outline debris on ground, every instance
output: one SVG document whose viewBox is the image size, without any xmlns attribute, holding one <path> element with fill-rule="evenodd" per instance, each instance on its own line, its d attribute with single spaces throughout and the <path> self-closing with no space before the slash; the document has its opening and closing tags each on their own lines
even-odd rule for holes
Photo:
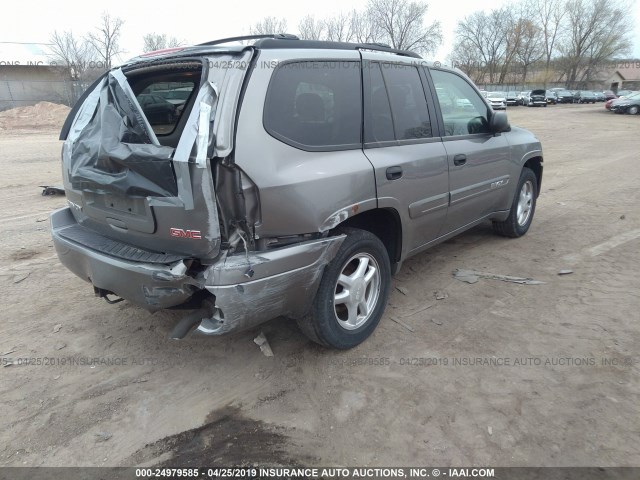
<svg viewBox="0 0 640 480">
<path fill-rule="evenodd" d="M 56 344 L 55 343 L 55 347 L 54 345 L 55 350 L 60 350 L 66 347 L 67 346 L 66 343 L 61 342 Z"/>
<path fill-rule="evenodd" d="M 254 339 L 254 343 L 256 343 L 260 348 L 264 355 L 268 357 L 273 357 L 274 355 L 265 335 L 264 336 L 264 332 L 260 332 L 260 334 Z"/>
<path fill-rule="evenodd" d="M 30 272 L 25 273 L 27 274 L 23 274 L 17 275 L 14 277 L 14 279 L 13 283 L 16 284 L 20 283 L 30 276 Z"/>
<path fill-rule="evenodd" d="M 398 319 L 394 317 L 390 317 L 392 321 L 393 321 L 400 325 L 412 333 L 415 332 L 414 328 L 406 324 Z"/>
<path fill-rule="evenodd" d="M 8 355 L 15 352 L 17 349 L 17 347 L 16 347 L 12 348 L 12 349 L 8 351 L 3 353 L 2 355 L 5 356 L 3 355 Z"/>
<path fill-rule="evenodd" d="M 563 269 L 558 272 L 558 275 L 565 275 L 572 274 L 573 272 L 573 270 L 567 269 Z"/>
<path fill-rule="evenodd" d="M 492 435 L 493 434 L 493 430 L 491 426 L 488 426 L 488 431 L 489 435 Z"/>
<path fill-rule="evenodd" d="M 540 281 L 529 278 L 496 274 L 485 272 L 480 272 L 472 270 L 457 269 L 452 272 L 455 278 L 461 281 L 472 284 L 477 282 L 480 278 L 497 280 L 514 283 L 532 285 L 545 284 L 545 282 Z"/>
<path fill-rule="evenodd" d="M 426 304 L 428 305 L 418 308 L 418 309 L 408 313 L 404 315 L 402 315 L 402 318 L 406 318 L 412 316 L 413 316 L 430 308 L 433 307 L 434 304 Z"/>
<path fill-rule="evenodd" d="M 96 440 L 96 442 L 103 442 L 107 441 L 113 436 L 111 433 L 107 432 L 99 432 L 95 434 Z"/>
<path fill-rule="evenodd" d="M 442 300 L 447 298 L 448 296 L 448 294 L 446 292 L 442 291 L 438 291 L 434 293 L 436 301 L 437 300 Z"/>
<path fill-rule="evenodd" d="M 56 324 L 53 329 L 53 333 L 57 333 L 61 330 L 62 326 L 62 324 Z"/>
<path fill-rule="evenodd" d="M 50 102 L 40 102 L 35 105 L 15 108 L 0 112 L 0 131 L 25 130 L 38 130 L 55 129 L 57 130 L 61 128 L 70 110 L 67 106 Z"/>
<path fill-rule="evenodd" d="M 619 220 L 624 220 L 626 217 L 624 214 L 619 217 L 621 219 Z"/>
<path fill-rule="evenodd" d="M 432 318 L 431 321 L 435 324 L 440 326 L 444 323 L 442 321 L 435 319 Z"/>
<path fill-rule="evenodd" d="M 44 196 L 61 195 L 65 195 L 65 192 L 64 187 L 60 186 L 40 185 L 41 188 L 43 188 L 42 195 Z"/>
<path fill-rule="evenodd" d="M 399 286 L 394 287 L 401 293 L 406 296 L 410 295 L 409 294 L 409 292 L 405 287 Z"/>
</svg>

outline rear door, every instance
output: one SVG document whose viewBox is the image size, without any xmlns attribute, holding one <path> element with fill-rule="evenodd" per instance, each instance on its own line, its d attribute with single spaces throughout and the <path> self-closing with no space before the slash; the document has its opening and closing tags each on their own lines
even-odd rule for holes
<svg viewBox="0 0 640 480">
<path fill-rule="evenodd" d="M 63 173 L 67 197 L 75 218 L 82 227 L 124 244 L 140 247 L 154 252 L 169 253 L 207 260 L 218 256 L 221 238 L 211 162 L 214 157 L 228 155 L 231 150 L 229 126 L 235 117 L 235 108 L 245 70 L 216 67 L 215 59 L 190 59 L 165 61 L 160 66 L 148 61 L 125 70 L 112 70 L 94 89 L 74 115 L 63 146 Z M 156 93 L 179 88 L 189 92 L 187 106 L 179 110 Z M 229 58 L 249 58 L 250 52 L 243 52 Z"/>
<path fill-rule="evenodd" d="M 450 233 L 491 213 L 505 204 L 506 187 L 512 180 L 509 174 L 509 145 L 504 135 L 495 135 L 489 132 L 489 117 L 492 113 L 479 94 L 464 77 L 453 72 L 435 69 L 430 69 L 431 77 L 436 89 L 440 94 L 435 96 L 442 116 L 443 144 L 446 153 L 449 176 L 448 180 L 450 199 L 447 217 L 442 230 L 443 234 Z M 440 100 L 447 96 L 449 101 Z"/>
<path fill-rule="evenodd" d="M 437 238 L 446 215 L 448 203 L 448 185 L 447 154 L 440 139 L 435 133 L 435 114 L 431 95 L 426 95 L 424 90 L 426 78 L 417 66 L 405 63 L 394 63 L 379 60 L 379 54 L 363 52 L 364 106 L 364 153 L 374 166 L 379 206 L 395 208 L 402 218 L 404 227 L 403 251 L 409 252 Z"/>
</svg>

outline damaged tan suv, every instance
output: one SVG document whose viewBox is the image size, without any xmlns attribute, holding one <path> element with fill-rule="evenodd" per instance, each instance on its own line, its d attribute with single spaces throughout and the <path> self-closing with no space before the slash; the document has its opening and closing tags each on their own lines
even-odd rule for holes
<svg viewBox="0 0 640 480">
<path fill-rule="evenodd" d="M 378 325 L 387 303 L 392 275 L 405 259 L 489 219 L 499 234 L 517 238 L 526 233 L 532 221 L 542 176 L 542 153 L 539 141 L 528 131 L 508 125 L 506 113 L 494 112 L 470 80 L 459 71 L 428 63 L 412 52 L 394 50 L 384 45 L 307 41 L 281 34 L 228 39 L 140 56 L 99 78 L 72 110 L 61 133 L 63 176 L 69 206 L 51 214 L 52 233 L 59 258 L 72 272 L 92 284 L 95 294 L 112 302 L 126 300 L 147 309 L 191 308 L 170 336 L 180 339 L 193 330 L 206 335 L 219 335 L 252 327 L 277 316 L 295 318 L 307 337 L 323 345 L 342 349 L 353 347 L 367 338 Z M 254 40 L 253 45 L 238 45 L 234 40 Z"/>
</svg>

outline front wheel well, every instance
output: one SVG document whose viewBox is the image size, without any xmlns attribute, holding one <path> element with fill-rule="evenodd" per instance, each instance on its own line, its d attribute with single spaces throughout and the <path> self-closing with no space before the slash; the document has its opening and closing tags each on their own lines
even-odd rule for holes
<svg viewBox="0 0 640 480">
<path fill-rule="evenodd" d="M 402 246 L 402 225 L 399 214 L 396 210 L 389 208 L 376 208 L 378 209 L 369 210 L 349 218 L 337 226 L 336 231 L 343 227 L 352 227 L 368 231 L 377 236 L 385 246 L 388 253 L 391 264 L 392 275 L 396 270 L 401 258 Z"/>
<path fill-rule="evenodd" d="M 539 196 L 541 190 L 542 174 L 543 168 L 542 164 L 543 160 L 542 157 L 534 157 L 529 159 L 525 162 L 524 167 L 528 168 L 533 171 L 536 177 L 537 183 L 537 196 Z"/>
</svg>

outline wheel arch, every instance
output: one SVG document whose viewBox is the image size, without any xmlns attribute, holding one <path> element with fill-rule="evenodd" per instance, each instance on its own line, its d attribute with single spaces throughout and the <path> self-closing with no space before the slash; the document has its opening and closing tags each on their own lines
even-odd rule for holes
<svg viewBox="0 0 640 480">
<path fill-rule="evenodd" d="M 528 168 L 533 171 L 536 176 L 537 184 L 537 196 L 539 196 L 541 188 L 542 177 L 543 171 L 543 160 L 542 156 L 535 156 L 526 160 L 523 166 L 524 167 Z"/>
<path fill-rule="evenodd" d="M 383 243 L 388 253 L 391 265 L 391 273 L 395 274 L 400 264 L 402 251 L 402 223 L 399 213 L 393 208 L 377 208 L 368 210 L 351 217 L 338 225 L 334 230 L 338 230 L 342 227 L 350 227 L 365 230 L 377 236 Z"/>
</svg>

